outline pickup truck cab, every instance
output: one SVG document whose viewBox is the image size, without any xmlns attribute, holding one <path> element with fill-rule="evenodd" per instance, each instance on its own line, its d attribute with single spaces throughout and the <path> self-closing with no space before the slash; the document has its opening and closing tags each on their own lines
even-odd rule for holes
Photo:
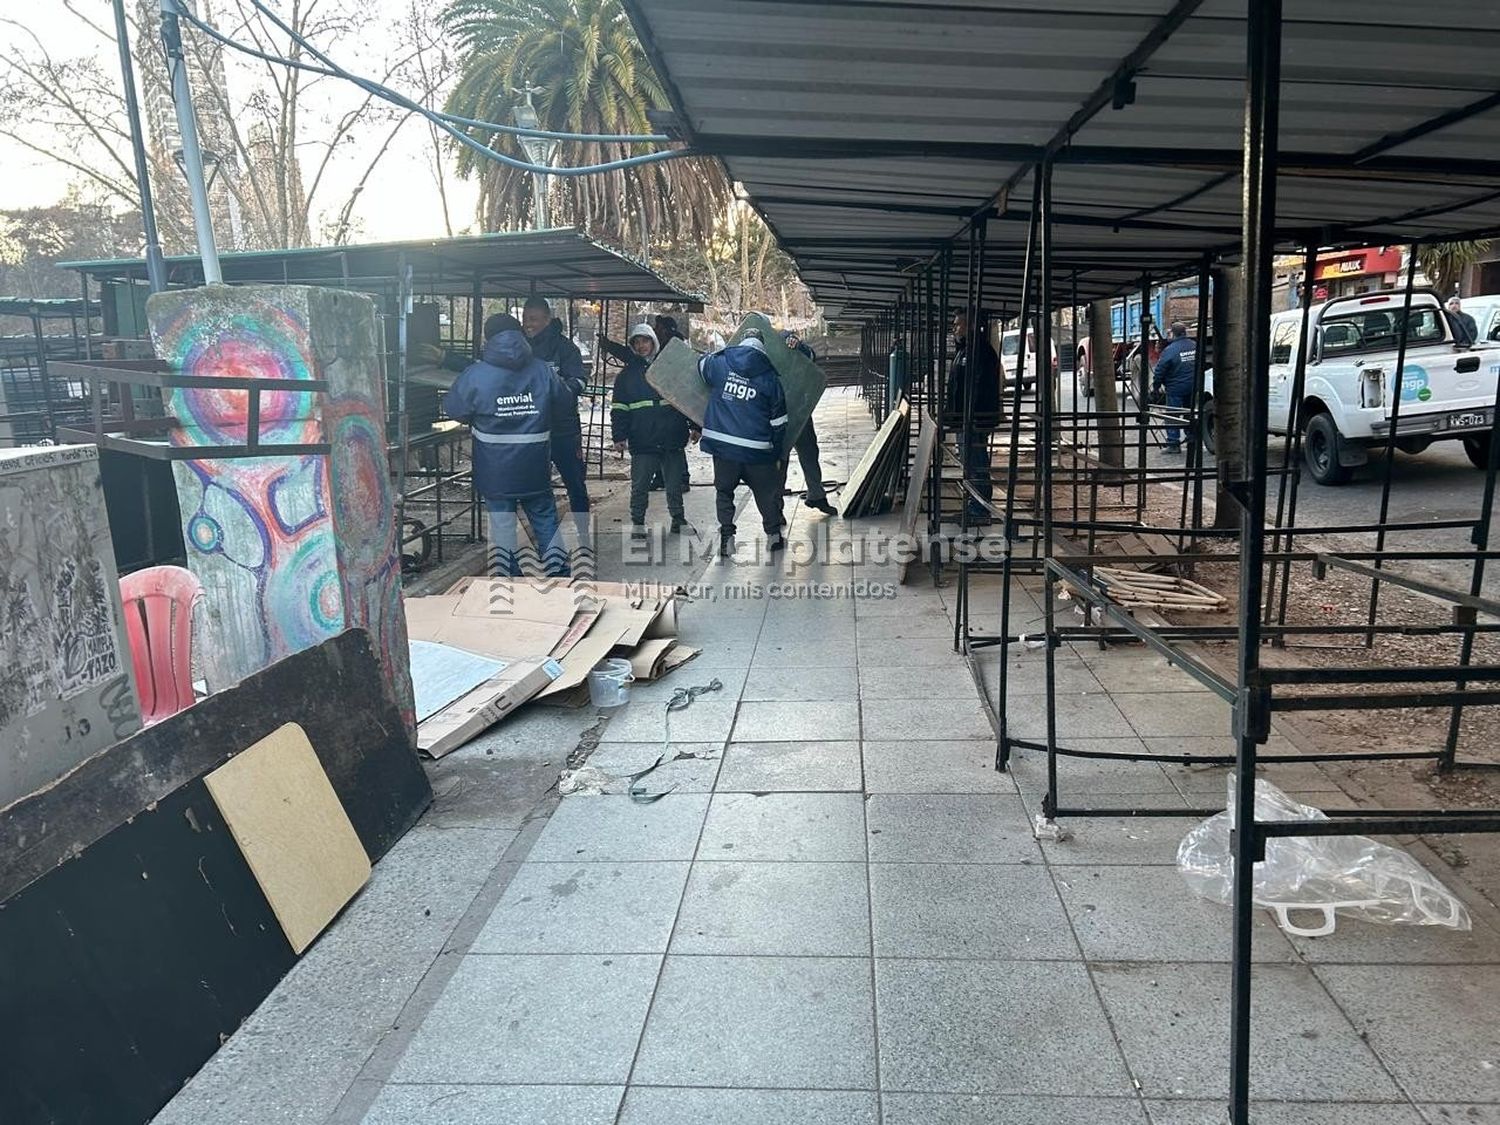
<svg viewBox="0 0 1500 1125">
<path fill-rule="evenodd" d="M 1383 447 L 1389 439 L 1394 400 L 1403 293 L 1391 291 L 1343 298 L 1311 307 L 1309 341 L 1300 340 L 1302 309 L 1275 313 L 1270 322 L 1269 431 L 1287 433 L 1298 348 L 1309 348 L 1302 408 L 1303 452 L 1310 475 L 1321 485 L 1347 482 L 1352 469 L 1367 462 L 1369 449 Z M 1487 340 L 1490 312 L 1500 314 L 1500 299 L 1492 311 L 1476 299 L 1464 310 L 1479 319 L 1484 312 L 1480 342 L 1471 347 L 1457 345 L 1446 314 L 1433 293 L 1421 291 L 1412 297 L 1395 445 L 1404 452 L 1417 455 L 1437 440 L 1461 440 L 1473 465 L 1485 467 L 1500 375 L 1500 344 Z M 1213 412 L 1211 372 L 1205 375 L 1204 437 L 1211 435 Z"/>
</svg>

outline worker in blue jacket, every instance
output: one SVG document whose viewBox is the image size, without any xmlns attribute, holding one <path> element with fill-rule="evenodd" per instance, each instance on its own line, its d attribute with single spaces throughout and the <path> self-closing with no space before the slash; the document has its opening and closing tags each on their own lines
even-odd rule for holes
<svg viewBox="0 0 1500 1125">
<path fill-rule="evenodd" d="M 665 401 L 646 379 L 646 372 L 657 351 L 657 338 L 650 324 L 641 323 L 631 330 L 626 348 L 600 334 L 599 345 L 608 354 L 624 363 L 614 382 L 611 410 L 612 437 L 616 451 L 629 450 L 631 461 L 630 511 L 633 537 L 641 539 L 646 537 L 645 517 L 653 480 L 659 473 L 664 481 L 672 533 L 680 533 L 687 525 L 683 500 L 688 474 L 685 446 L 695 437 L 688 419 Z"/>
<path fill-rule="evenodd" d="M 810 414 L 793 447 L 798 457 L 806 485 L 804 503 L 809 507 L 826 514 L 835 514 L 835 509 L 829 504 L 824 486 L 820 460 L 820 450 L 812 416 Z M 795 331 L 784 331 L 781 338 L 788 348 L 798 351 L 811 361 L 816 362 L 816 352 Z"/>
<path fill-rule="evenodd" d="M 782 499 L 787 417 L 785 397 L 778 374 L 768 358 L 759 332 L 751 329 L 740 342 L 701 357 L 698 370 L 707 385 L 709 394 L 702 430 L 702 447 L 713 456 L 717 515 L 720 528 L 720 551 L 726 558 L 733 550 L 736 487 L 742 482 L 749 486 L 759 511 L 770 551 L 784 549 Z"/>
<path fill-rule="evenodd" d="M 485 343 L 481 358 L 461 372 L 444 399 L 447 416 L 471 426 L 474 488 L 489 507 L 493 574 L 519 576 L 517 510 L 524 510 L 547 574 L 569 575 L 568 550 L 558 534 L 559 516 L 552 488 L 550 448 L 555 431 L 566 426 L 569 411 L 576 417 L 575 399 L 556 371 L 533 355 L 520 322 L 507 314 L 494 314 L 484 324 Z"/>
<path fill-rule="evenodd" d="M 571 397 L 570 413 L 553 433 L 551 456 L 566 489 L 569 506 L 582 541 L 586 539 L 586 515 L 590 509 L 578 399 L 586 389 L 586 373 L 579 348 L 564 334 L 562 322 L 554 318 L 549 302 L 540 296 L 532 296 L 523 305 L 522 324 L 533 354 L 538 359 L 551 366 L 560 377 Z"/>
<path fill-rule="evenodd" d="M 1184 408 L 1191 405 L 1197 361 L 1197 343 L 1187 335 L 1187 325 L 1178 321 L 1169 327 L 1172 339 L 1162 351 L 1152 370 L 1154 384 L 1165 389 L 1167 407 Z M 1181 431 L 1179 427 L 1168 426 L 1164 453 L 1176 455 L 1181 453 Z"/>
</svg>

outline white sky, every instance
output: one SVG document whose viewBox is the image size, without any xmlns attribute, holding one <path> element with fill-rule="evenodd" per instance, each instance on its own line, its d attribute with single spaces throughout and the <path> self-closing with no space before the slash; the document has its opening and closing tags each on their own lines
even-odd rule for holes
<svg viewBox="0 0 1500 1125">
<path fill-rule="evenodd" d="M 361 196 L 354 215 L 361 228 L 352 241 L 376 241 L 444 236 L 445 232 L 439 195 L 433 174 L 430 137 L 423 123 L 414 119 L 407 122 Z M 119 76 L 115 44 L 100 39 L 61 5 L 61 0 L 0 0 L 0 16 L 17 20 L 34 32 L 56 59 L 93 54 L 112 76 Z M 0 138 L 0 210 L 48 205 L 61 199 L 77 175 L 69 169 L 44 159 L 4 138 Z M 410 0 L 359 0 L 366 34 L 323 47 L 340 65 L 375 78 L 382 77 L 389 25 L 407 8 Z M 322 211 L 336 213 L 363 171 L 374 149 L 391 125 L 371 126 L 334 159 L 313 203 L 315 231 Z M 444 151 L 449 206 L 455 234 L 473 229 L 477 186 L 452 175 L 452 156 Z M 311 93 L 303 108 L 321 117 L 339 113 L 363 96 L 348 84 L 329 81 Z M 230 103 L 238 104 L 254 90 L 254 71 L 227 58 Z M 104 26 L 113 27 L 110 0 L 75 0 L 78 7 Z M 23 38 L 11 27 L 0 25 L 0 54 L 10 56 Z M 424 10 L 436 14 L 440 4 L 424 3 Z M 127 0 L 127 10 L 133 11 L 137 0 Z M 210 2 L 209 9 L 217 12 L 222 5 Z M 316 128 L 304 135 L 316 138 Z"/>
</svg>

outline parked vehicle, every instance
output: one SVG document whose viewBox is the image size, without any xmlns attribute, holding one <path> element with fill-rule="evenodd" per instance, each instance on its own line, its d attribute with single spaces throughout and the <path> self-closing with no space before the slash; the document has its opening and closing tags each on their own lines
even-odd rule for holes
<svg viewBox="0 0 1500 1125">
<path fill-rule="evenodd" d="M 1352 469 L 1367 462 L 1370 449 L 1381 447 L 1390 439 L 1403 293 L 1387 291 L 1339 299 L 1311 307 L 1309 341 L 1299 341 L 1302 313 L 1298 308 L 1273 315 L 1270 324 L 1269 431 L 1287 433 L 1298 349 L 1307 346 L 1307 364 L 1300 420 L 1305 461 L 1311 476 L 1320 484 L 1333 485 L 1348 481 Z M 1500 344 L 1491 341 L 1491 333 L 1500 332 L 1500 297 L 1490 306 L 1476 298 L 1464 308 L 1480 323 L 1482 341 L 1472 347 L 1456 345 L 1450 323 L 1435 293 L 1416 293 L 1407 322 L 1407 341 L 1395 446 L 1408 454 L 1419 454 L 1436 440 L 1461 440 L 1472 464 L 1485 468 L 1500 375 Z M 1212 372 L 1206 373 L 1202 425 L 1206 448 L 1212 449 L 1214 418 Z"/>
<path fill-rule="evenodd" d="M 999 355 L 1003 373 L 1003 386 L 1010 388 L 1014 387 L 1015 374 L 1018 364 L 1021 332 L 1018 328 L 1002 332 Z M 1022 387 L 1029 388 L 1035 385 L 1037 372 L 1037 334 L 1034 329 L 1027 333 L 1027 355 Z M 1055 337 L 1051 342 L 1051 369 L 1055 377 L 1060 370 L 1060 358 Z"/>
</svg>

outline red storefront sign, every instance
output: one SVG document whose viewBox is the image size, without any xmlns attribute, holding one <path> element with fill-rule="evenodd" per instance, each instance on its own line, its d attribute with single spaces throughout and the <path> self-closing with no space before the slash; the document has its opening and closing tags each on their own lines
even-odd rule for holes
<svg viewBox="0 0 1500 1125">
<path fill-rule="evenodd" d="M 1320 258 L 1317 264 L 1315 278 L 1319 281 L 1334 280 L 1347 277 L 1377 275 L 1400 272 L 1402 253 L 1399 248 L 1370 248 L 1362 250 L 1339 253 Z"/>
</svg>

